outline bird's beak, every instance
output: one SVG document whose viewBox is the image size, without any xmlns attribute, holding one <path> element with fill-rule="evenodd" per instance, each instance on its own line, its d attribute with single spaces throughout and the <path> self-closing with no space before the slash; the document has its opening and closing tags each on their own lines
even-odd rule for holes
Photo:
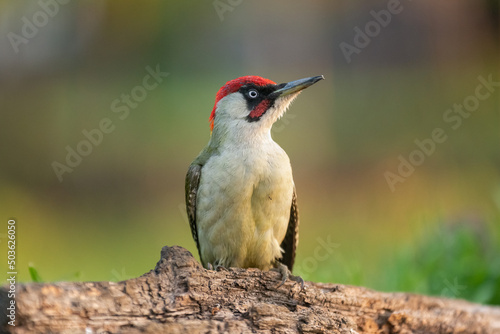
<svg viewBox="0 0 500 334">
<path fill-rule="evenodd" d="M 294 93 L 298 92 L 310 86 L 319 81 L 324 79 L 324 75 L 319 75 L 321 76 L 316 76 L 297 80 L 282 84 L 278 85 L 279 89 L 278 89 L 271 94 L 276 98 L 285 96 Z"/>
</svg>

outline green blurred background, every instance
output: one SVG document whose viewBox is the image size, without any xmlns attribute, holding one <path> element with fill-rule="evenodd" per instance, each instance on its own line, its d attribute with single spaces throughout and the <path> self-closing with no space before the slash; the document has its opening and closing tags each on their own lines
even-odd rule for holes
<svg viewBox="0 0 500 334">
<path fill-rule="evenodd" d="M 397 1 L 316 0 L 308 2 L 220 0 L 186 2 L 162 1 L 10 1 L 0 1 L 0 187 L 1 247 L 6 255 L 7 219 L 17 219 L 18 280 L 32 281 L 28 266 L 44 280 L 121 280 L 137 276 L 153 268 L 164 245 L 182 245 L 198 257 L 184 210 L 184 177 L 188 166 L 210 138 L 208 119 L 217 90 L 228 80 L 244 75 L 260 75 L 280 83 L 323 73 L 326 79 L 303 93 L 273 131 L 273 137 L 288 152 L 293 165 L 302 224 L 295 272 L 308 280 L 362 285 L 387 291 L 409 291 L 468 299 L 484 303 L 500 304 L 500 86 L 496 88 L 455 131 L 443 118 L 446 111 L 475 93 L 479 76 L 500 82 L 499 6 L 496 0 L 401 1 L 390 21 L 377 29 L 373 16 Z M 397 173 L 400 154 L 407 159 L 417 147 L 414 141 L 430 138 L 434 128 L 442 128 L 447 137 L 404 182 L 396 184 L 392 192 L 384 173 Z M 95 129 L 107 117 L 115 128 L 69 173 L 64 173 L 60 183 L 52 167 L 54 161 L 65 164 L 67 145 L 73 149 L 85 138 L 81 131 Z M 112 103 L 142 84 L 147 66 L 170 74 L 123 118 L 112 110 Z M 341 46 L 355 43 L 356 27 L 364 31 L 367 23 L 372 37 L 347 58 Z M 6 270 L 6 258 L 0 266 Z"/>
</svg>

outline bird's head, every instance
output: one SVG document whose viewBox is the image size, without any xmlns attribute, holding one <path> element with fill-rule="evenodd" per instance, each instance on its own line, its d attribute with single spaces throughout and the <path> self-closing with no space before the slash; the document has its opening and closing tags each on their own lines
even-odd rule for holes
<svg viewBox="0 0 500 334">
<path fill-rule="evenodd" d="M 270 80 L 257 76 L 245 76 L 227 82 L 217 93 L 214 107 L 210 116 L 210 126 L 212 131 L 217 131 L 218 128 L 224 128 L 224 131 L 252 132 L 269 131 L 274 122 L 282 116 L 293 99 L 304 89 L 324 78 L 323 76 L 318 76 L 306 78 L 286 83 L 278 84 Z"/>
</svg>

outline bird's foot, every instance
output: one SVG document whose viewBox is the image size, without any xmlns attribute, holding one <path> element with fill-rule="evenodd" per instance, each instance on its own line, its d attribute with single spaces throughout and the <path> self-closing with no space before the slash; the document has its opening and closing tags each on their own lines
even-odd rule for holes
<svg viewBox="0 0 500 334">
<path fill-rule="evenodd" d="M 212 263 L 207 263 L 207 269 L 209 270 L 220 271 L 225 270 L 223 271 L 228 271 L 228 269 L 226 268 L 218 262 L 215 262 L 213 266 Z"/>
<path fill-rule="evenodd" d="M 304 290 L 304 280 L 299 276 L 297 276 L 293 275 L 286 265 L 283 264 L 278 262 L 278 264 L 276 270 L 282 275 L 282 279 L 281 283 L 277 286 L 277 288 L 281 287 L 286 281 L 288 279 L 289 279 L 298 283 L 300 283 L 301 287 L 301 291 Z"/>
<path fill-rule="evenodd" d="M 219 272 L 220 271 L 228 271 L 228 269 L 222 265 L 217 264 L 214 269 L 214 270 Z"/>
</svg>

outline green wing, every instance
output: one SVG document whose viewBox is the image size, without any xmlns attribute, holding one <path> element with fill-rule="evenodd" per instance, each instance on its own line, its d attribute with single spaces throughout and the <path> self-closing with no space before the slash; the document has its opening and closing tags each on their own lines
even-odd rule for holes
<svg viewBox="0 0 500 334">
<path fill-rule="evenodd" d="M 201 176 L 201 172 L 202 166 L 198 164 L 192 163 L 189 168 L 186 176 L 185 187 L 185 193 L 186 209 L 193 238 L 196 244 L 200 257 L 201 261 L 203 265 L 203 261 L 201 258 L 201 252 L 199 244 L 196 221 L 196 210 L 197 194 L 200 180 Z"/>
</svg>

